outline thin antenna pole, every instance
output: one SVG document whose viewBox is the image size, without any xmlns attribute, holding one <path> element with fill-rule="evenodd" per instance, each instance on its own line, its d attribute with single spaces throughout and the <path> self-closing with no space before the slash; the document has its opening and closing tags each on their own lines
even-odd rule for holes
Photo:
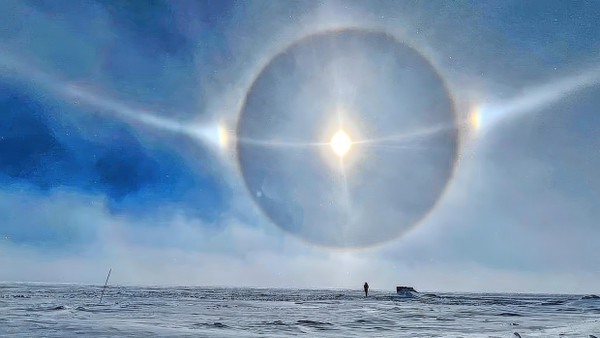
<svg viewBox="0 0 600 338">
<path fill-rule="evenodd" d="M 98 304 L 101 304 L 105 291 L 107 286 L 112 269 L 113 268 L 110 268 L 107 276 L 105 282 L 104 286 L 102 291 L 100 300 Z"/>
</svg>

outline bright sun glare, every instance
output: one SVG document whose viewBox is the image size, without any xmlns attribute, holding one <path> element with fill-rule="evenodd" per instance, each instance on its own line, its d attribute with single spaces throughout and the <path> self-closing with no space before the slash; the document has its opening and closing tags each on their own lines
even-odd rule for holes
<svg viewBox="0 0 600 338">
<path fill-rule="evenodd" d="M 350 148 L 352 143 L 348 135 L 341 129 L 335 133 L 332 138 L 330 142 L 331 146 L 333 150 L 338 156 L 342 157 L 348 152 Z"/>
</svg>

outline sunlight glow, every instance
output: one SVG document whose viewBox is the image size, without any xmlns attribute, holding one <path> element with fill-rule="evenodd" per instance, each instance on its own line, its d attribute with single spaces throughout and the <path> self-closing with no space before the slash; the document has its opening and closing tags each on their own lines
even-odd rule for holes
<svg viewBox="0 0 600 338">
<path fill-rule="evenodd" d="M 479 107 L 475 107 L 472 111 L 469 116 L 469 123 L 472 131 L 476 132 L 480 129 L 481 125 L 481 113 Z"/>
<path fill-rule="evenodd" d="M 545 83 L 536 87 L 531 87 L 523 90 L 523 94 L 507 101 L 487 105 L 478 110 L 479 117 L 478 128 L 482 131 L 502 121 L 513 119 L 528 113 L 537 112 L 570 96 L 570 95 L 586 88 L 595 86 L 600 84 L 600 67 L 596 66 L 578 74 L 551 82 Z"/>
<path fill-rule="evenodd" d="M 229 136 L 227 131 L 223 125 L 219 125 L 218 128 L 218 135 L 219 143 L 220 147 L 224 149 L 225 148 L 227 147 L 229 140 Z"/>
<path fill-rule="evenodd" d="M 348 152 L 351 147 L 352 143 L 348 135 L 341 129 L 335 133 L 331 139 L 330 144 L 333 150 L 338 156 L 342 157 Z"/>
</svg>

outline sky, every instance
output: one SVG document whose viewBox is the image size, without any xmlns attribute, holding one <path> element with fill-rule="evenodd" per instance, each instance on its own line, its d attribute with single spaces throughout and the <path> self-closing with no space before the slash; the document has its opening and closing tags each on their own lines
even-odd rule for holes
<svg viewBox="0 0 600 338">
<path fill-rule="evenodd" d="M 6 1 L 0 3 L 0 281 L 15 281 L 102 284 L 111 267 L 111 283 L 126 285 L 177 285 L 309 288 L 360 288 L 366 280 L 374 289 L 393 291 L 396 285 L 410 285 L 421 291 L 600 293 L 600 120 L 600 3 L 592 1 L 420 1 L 254 1 L 240 2 L 218 1 Z M 330 140 L 337 130 L 343 130 L 353 144 L 343 157 L 333 152 Z"/>
</svg>

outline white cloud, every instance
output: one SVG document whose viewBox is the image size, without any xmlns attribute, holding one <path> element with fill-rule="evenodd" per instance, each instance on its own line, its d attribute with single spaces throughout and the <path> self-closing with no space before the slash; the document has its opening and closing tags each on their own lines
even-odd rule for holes
<svg viewBox="0 0 600 338">
<path fill-rule="evenodd" d="M 339 288 L 359 288 L 365 280 L 375 289 L 394 291 L 395 285 L 408 284 L 425 291 L 498 291 L 521 292 L 599 292 L 597 285 L 598 272 L 579 271 L 574 274 L 558 275 L 554 272 L 518 271 L 488 267 L 484 265 L 455 259 L 440 260 L 439 256 L 452 248 L 438 243 L 439 237 L 429 237 L 430 230 L 427 225 L 401 239 L 380 247 L 359 250 L 333 249 L 312 246 L 281 232 L 272 225 L 250 226 L 235 219 L 228 219 L 218 226 L 202 224 L 197 221 L 176 217 L 168 225 L 144 224 L 133 224 L 107 212 L 101 198 L 58 191 L 48 196 L 28 196 L 26 200 L 47 215 L 57 215 L 45 218 L 50 226 L 65 219 L 79 219 L 78 226 L 95 229 L 97 236 L 95 241 L 78 251 L 51 250 L 3 241 L 0 245 L 0 280 L 89 283 L 101 284 L 108 269 L 113 268 L 111 280 L 113 284 L 232 286 Z M 429 240 L 434 241 L 425 247 L 429 250 L 440 249 L 430 254 L 437 259 L 428 260 L 421 247 Z M 3 192 L 4 206 L 13 196 Z M 27 216 L 15 220 L 26 226 Z"/>
</svg>

